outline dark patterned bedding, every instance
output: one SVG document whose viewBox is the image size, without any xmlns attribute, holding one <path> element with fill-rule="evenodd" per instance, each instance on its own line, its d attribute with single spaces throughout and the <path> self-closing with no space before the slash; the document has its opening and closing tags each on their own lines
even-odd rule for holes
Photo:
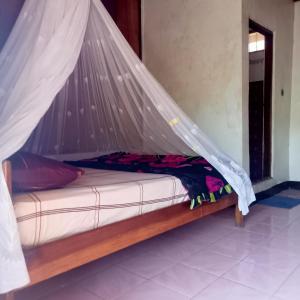
<svg viewBox="0 0 300 300">
<path fill-rule="evenodd" d="M 80 167 L 114 170 L 132 172 L 140 172 L 160 174 L 166 174 L 174 176 L 180 179 L 183 185 L 188 192 L 191 202 L 190 208 L 192 209 L 200 205 L 204 202 L 215 202 L 223 196 L 231 193 L 232 189 L 221 174 L 214 168 L 203 158 L 199 156 L 194 157 L 179 155 L 143 155 L 120 152 L 94 158 L 70 163 Z"/>
</svg>

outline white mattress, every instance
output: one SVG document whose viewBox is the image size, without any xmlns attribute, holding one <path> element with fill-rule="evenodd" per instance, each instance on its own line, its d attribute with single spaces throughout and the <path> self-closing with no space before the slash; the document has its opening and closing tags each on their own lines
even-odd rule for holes
<svg viewBox="0 0 300 300">
<path fill-rule="evenodd" d="M 34 247 L 52 241 L 97 228 L 109 224 L 179 203 L 188 200 L 187 192 L 178 178 L 169 175 L 137 173 L 103 170 L 85 169 L 85 174 L 71 184 L 62 189 L 58 189 L 31 193 L 18 194 L 14 196 L 14 206 L 18 224 L 22 245 L 27 248 Z"/>
</svg>

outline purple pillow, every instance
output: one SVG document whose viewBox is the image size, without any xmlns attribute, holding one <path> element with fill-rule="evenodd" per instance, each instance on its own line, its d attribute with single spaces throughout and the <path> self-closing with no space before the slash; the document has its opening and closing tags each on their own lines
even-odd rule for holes
<svg viewBox="0 0 300 300">
<path fill-rule="evenodd" d="M 16 192 L 28 192 L 60 188 L 72 182 L 84 173 L 83 170 L 64 163 L 37 155 L 25 152 L 18 152 L 10 158 L 12 165 L 12 174 L 13 190 Z"/>
</svg>

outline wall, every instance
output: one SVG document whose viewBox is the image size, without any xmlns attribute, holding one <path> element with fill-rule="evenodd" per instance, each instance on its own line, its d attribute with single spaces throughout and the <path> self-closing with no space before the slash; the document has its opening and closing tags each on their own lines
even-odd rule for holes
<svg viewBox="0 0 300 300">
<path fill-rule="evenodd" d="M 163 85 L 187 114 L 226 152 L 232 156 L 248 170 L 249 162 L 248 107 L 249 58 L 248 51 L 248 17 L 274 32 L 274 63 L 272 103 L 273 107 L 272 142 L 272 174 L 274 178 L 273 183 L 288 180 L 289 176 L 289 146 L 291 83 L 294 5 L 292 0 L 228 0 L 224 1 L 216 0 L 143 0 L 143 53 L 144 61 L 150 70 Z M 281 97 L 281 89 L 285 91 Z"/>
<path fill-rule="evenodd" d="M 296 2 L 295 5 L 294 36 L 293 62 L 293 69 L 292 92 L 291 117 L 290 140 L 290 180 L 300 181 L 300 2 Z"/>
<path fill-rule="evenodd" d="M 24 0 L 0 0 L 0 52 L 12 28 L 21 8 L 24 2 Z"/>
<path fill-rule="evenodd" d="M 243 40 L 246 41 L 248 37 L 248 20 L 249 18 L 274 32 L 273 89 L 272 101 L 273 109 L 272 115 L 273 121 L 272 136 L 273 142 L 272 148 L 273 160 L 272 173 L 276 182 L 288 180 L 289 176 L 289 145 L 290 111 L 292 64 L 293 38 L 293 30 L 294 8 L 293 0 L 243 0 Z M 243 103 L 248 104 L 248 81 L 249 79 L 246 75 L 243 80 L 243 88 L 244 94 Z M 243 69 L 247 71 L 248 63 L 248 59 L 247 50 L 244 48 L 243 61 Z M 284 96 L 281 96 L 281 89 L 284 89 Z"/>
<path fill-rule="evenodd" d="M 146 65 L 154 75 L 163 85 L 181 107 L 200 127 L 214 141 L 226 152 L 247 168 L 247 152 L 243 154 L 242 143 L 243 138 L 242 117 L 242 34 L 241 22 L 242 14 L 242 1 L 228 0 L 224 1 L 216 0 L 144 0 L 142 4 L 143 10 L 143 58 Z"/>
</svg>

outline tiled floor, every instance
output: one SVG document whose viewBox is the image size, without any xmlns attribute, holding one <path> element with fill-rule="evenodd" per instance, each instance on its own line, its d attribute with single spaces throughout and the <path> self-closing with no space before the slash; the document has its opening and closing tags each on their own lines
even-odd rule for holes
<svg viewBox="0 0 300 300">
<path fill-rule="evenodd" d="M 39 299 L 52 300 L 105 300 L 181 300 L 185 299 L 204 300 L 246 300 L 250 299 L 289 300 L 296 300 L 300 298 L 300 206 L 288 210 L 259 205 L 252 207 L 251 212 L 247 218 L 245 228 L 234 227 L 233 210 L 229 209 L 139 244 L 98 261 L 55 278 L 35 287 L 23 291 L 17 296 L 18 300 L 35 300 Z M 299 191 L 288 190 L 284 192 L 284 196 L 300 197 Z"/>
</svg>

